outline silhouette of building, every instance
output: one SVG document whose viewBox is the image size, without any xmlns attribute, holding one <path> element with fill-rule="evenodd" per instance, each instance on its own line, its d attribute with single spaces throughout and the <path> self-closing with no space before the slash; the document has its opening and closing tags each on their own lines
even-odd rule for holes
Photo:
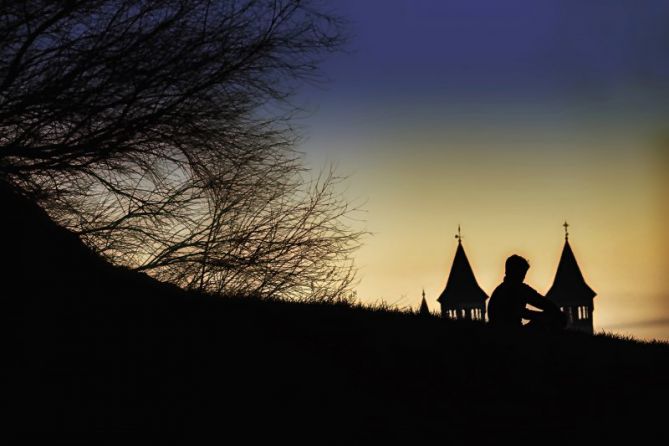
<svg viewBox="0 0 669 446">
<path fill-rule="evenodd" d="M 453 319 L 476 320 L 485 320 L 485 302 L 488 297 L 478 284 L 462 245 L 462 238 L 460 232 L 460 227 L 458 227 L 458 235 L 455 236 L 458 240 L 458 245 L 445 289 L 437 300 L 441 306 L 441 313 L 443 317 L 447 317 Z"/>
<path fill-rule="evenodd" d="M 425 291 L 423 289 L 422 294 L 422 301 L 419 310 L 419 315 L 424 316 L 430 316 L 431 314 L 428 305 L 426 301 Z"/>
<path fill-rule="evenodd" d="M 565 243 L 553 283 L 546 296 L 561 308 L 567 317 L 567 328 L 593 333 L 593 322 L 592 318 L 594 307 L 594 298 L 596 294 L 586 283 L 581 272 L 569 243 L 568 225 L 565 221 Z"/>
</svg>

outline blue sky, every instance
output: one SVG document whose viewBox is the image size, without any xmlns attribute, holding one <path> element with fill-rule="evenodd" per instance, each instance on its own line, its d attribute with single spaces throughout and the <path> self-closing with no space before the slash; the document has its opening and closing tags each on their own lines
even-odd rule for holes
<svg viewBox="0 0 669 446">
<path fill-rule="evenodd" d="M 360 268 L 359 294 L 364 301 L 383 301 L 416 307 L 424 286 L 432 309 L 445 281 L 455 248 L 453 236 L 458 224 L 462 224 L 468 253 L 483 289 L 490 293 L 500 278 L 502 260 L 512 253 L 519 253 L 532 259 L 528 282 L 542 293 L 550 286 L 561 248 L 563 219 L 571 221 L 574 250 L 588 282 L 597 291 L 595 325 L 641 336 L 669 338 L 669 325 L 648 322 L 669 320 L 669 297 L 666 293 L 669 243 L 664 223 L 669 217 L 666 201 L 669 165 L 669 1 L 566 0 L 341 0 L 323 3 L 350 20 L 350 40 L 344 52 L 328 57 L 321 69 L 328 80 L 323 86 L 302 88 L 295 100 L 310 112 L 298 122 L 306 137 L 300 148 L 314 167 L 333 161 L 343 174 L 352 174 L 345 194 L 356 202 L 364 202 L 366 228 L 373 233 L 356 257 Z"/>
<path fill-rule="evenodd" d="M 667 91 L 669 84 L 669 2 L 654 0 L 637 1 L 595 0 L 584 1 L 570 0 L 367 0 L 363 1 L 339 0 L 334 9 L 350 20 L 351 38 L 348 48 L 353 54 L 330 59 L 324 66 L 326 73 L 336 81 L 331 91 L 337 96 L 386 96 L 406 93 L 442 97 L 470 95 L 479 96 L 495 91 L 502 96 L 540 96 L 603 99 L 630 88 L 647 92 Z"/>
</svg>

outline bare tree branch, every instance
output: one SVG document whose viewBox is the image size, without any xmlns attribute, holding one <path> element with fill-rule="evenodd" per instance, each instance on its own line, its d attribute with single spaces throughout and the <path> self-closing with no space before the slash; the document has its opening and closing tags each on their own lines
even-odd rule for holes
<svg viewBox="0 0 669 446">
<path fill-rule="evenodd" d="M 290 299 L 347 300 L 354 274 L 351 256 L 361 237 L 344 223 L 353 210 L 335 194 L 339 179 L 332 171 L 311 183 L 294 146 L 297 137 L 289 125 L 292 109 L 286 101 L 302 82 L 317 79 L 317 66 L 324 53 L 342 44 L 342 20 L 319 11 L 313 1 L 287 0 L 95 0 L 59 2 L 37 0 L 0 3 L 0 177 L 41 202 L 52 216 L 112 261 L 144 271 L 184 287 L 218 293 L 250 294 Z"/>
</svg>

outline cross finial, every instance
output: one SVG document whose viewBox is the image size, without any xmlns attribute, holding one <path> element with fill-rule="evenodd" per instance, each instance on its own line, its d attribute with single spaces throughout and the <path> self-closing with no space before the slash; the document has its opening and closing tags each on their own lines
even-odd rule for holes
<svg viewBox="0 0 669 446">
<path fill-rule="evenodd" d="M 568 230 L 569 224 L 568 224 L 566 220 L 563 225 L 563 226 L 565 229 L 565 240 L 569 241 L 568 240 L 569 233 Z"/>
<path fill-rule="evenodd" d="M 461 234 L 461 228 L 459 224 L 458 227 L 458 232 L 455 236 L 456 239 L 458 239 L 458 243 L 461 244 L 462 237 Z"/>
</svg>

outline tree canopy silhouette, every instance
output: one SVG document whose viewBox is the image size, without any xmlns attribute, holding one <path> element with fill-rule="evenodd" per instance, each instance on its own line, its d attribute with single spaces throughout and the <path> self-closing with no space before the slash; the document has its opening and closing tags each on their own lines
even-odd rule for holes
<svg viewBox="0 0 669 446">
<path fill-rule="evenodd" d="M 335 191 L 339 178 L 332 170 L 311 181 L 294 144 L 298 137 L 289 123 L 296 109 L 287 101 L 302 82 L 318 78 L 317 66 L 324 54 L 342 45 L 342 21 L 311 0 L 100 0 L 66 1 L 1 1 L 0 21 L 0 177 L 40 202 L 54 219 L 77 233 L 86 243 L 111 260 L 186 287 L 219 293 L 249 294 L 296 299 L 338 300 L 348 298 L 354 271 L 350 256 L 361 235 L 345 224 L 353 209 Z"/>
</svg>

